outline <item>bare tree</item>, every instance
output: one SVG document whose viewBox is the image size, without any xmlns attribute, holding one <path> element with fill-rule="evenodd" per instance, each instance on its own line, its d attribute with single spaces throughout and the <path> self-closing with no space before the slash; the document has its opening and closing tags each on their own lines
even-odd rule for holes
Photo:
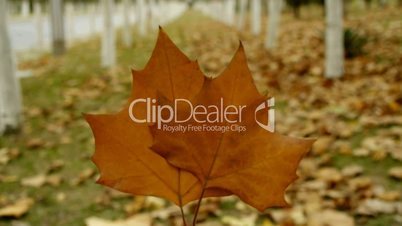
<svg viewBox="0 0 402 226">
<path fill-rule="evenodd" d="M 63 11 L 62 0 L 51 0 L 50 3 L 50 10 L 51 20 L 50 18 L 51 26 L 52 36 L 53 54 L 57 56 L 60 55 L 64 54 L 65 50 L 65 41 L 64 20 L 64 15 Z"/>
<path fill-rule="evenodd" d="M 148 0 L 148 5 L 147 10 L 150 16 L 149 15 L 149 19 L 151 23 L 151 27 L 152 29 L 156 29 L 158 27 L 159 23 L 159 5 L 157 1 L 153 0 Z"/>
<path fill-rule="evenodd" d="M 123 11 L 124 17 L 123 36 L 123 42 L 125 47 L 131 47 L 132 41 L 132 36 L 130 19 L 131 9 L 131 0 L 123 0 Z"/>
<path fill-rule="evenodd" d="M 234 25 L 235 21 L 235 8 L 236 4 L 235 0 L 225 0 L 225 19 L 227 24 L 231 26 Z"/>
<path fill-rule="evenodd" d="M 103 18 L 102 44 L 102 49 L 101 53 L 102 65 L 104 67 L 110 67 L 114 66 L 116 62 L 115 45 L 115 33 L 113 21 L 114 4 L 114 0 L 102 0 Z"/>
<path fill-rule="evenodd" d="M 38 48 L 41 49 L 44 47 L 44 24 L 43 19 L 42 10 L 40 2 L 36 1 L 34 3 L 34 8 L 35 20 L 37 35 L 37 40 Z"/>
<path fill-rule="evenodd" d="M 21 3 L 21 16 L 25 18 L 29 16 L 30 13 L 29 2 L 28 0 L 23 0 Z"/>
<path fill-rule="evenodd" d="M 9 129 L 17 129 L 20 125 L 22 117 L 21 113 L 22 107 L 22 103 L 20 93 L 20 89 L 18 80 L 15 74 L 15 65 L 14 58 L 11 47 L 11 44 L 8 32 L 7 23 L 7 6 L 6 0 L 0 0 L 0 134 L 2 134 Z"/>
<path fill-rule="evenodd" d="M 237 24 L 239 30 L 243 30 L 244 29 L 245 19 L 246 8 L 247 4 L 247 0 L 239 0 L 239 12 Z"/>
<path fill-rule="evenodd" d="M 73 2 L 67 2 L 65 5 L 66 10 L 65 8 L 67 23 L 67 41 L 70 46 L 73 42 L 75 35 L 75 21 L 76 7 L 75 7 Z"/>
<path fill-rule="evenodd" d="M 387 0 L 379 0 L 379 3 L 381 8 L 385 8 L 386 7 L 388 3 Z"/>
<path fill-rule="evenodd" d="M 291 5 L 293 12 L 294 17 L 298 19 L 300 18 L 300 10 L 302 2 L 302 0 L 292 0 L 287 2 Z"/>
<path fill-rule="evenodd" d="M 159 18 L 160 24 L 158 25 L 163 25 L 165 24 L 167 19 L 169 19 L 167 13 L 165 13 L 169 10 L 168 7 L 168 3 L 164 0 L 159 0 L 159 10 L 160 10 L 159 14 Z"/>
<path fill-rule="evenodd" d="M 144 36 L 145 34 L 146 36 L 147 28 L 146 24 L 147 22 L 147 10 L 145 4 L 145 0 L 137 0 L 137 7 L 138 13 L 137 11 L 138 19 L 138 26 L 140 35 Z"/>
<path fill-rule="evenodd" d="M 92 35 L 96 33 L 96 20 L 98 7 L 98 3 L 89 3 L 89 24 L 90 34 L 92 34 Z"/>
<path fill-rule="evenodd" d="M 252 33 L 256 35 L 260 34 L 261 30 L 261 0 L 253 0 L 251 1 L 252 19 Z"/>
<path fill-rule="evenodd" d="M 325 76 L 328 78 L 332 78 L 341 77 L 344 72 L 344 47 L 343 14 L 343 0 L 325 0 L 326 14 L 326 38 L 325 43 L 326 47 L 325 56 Z"/>
<path fill-rule="evenodd" d="M 364 0 L 366 9 L 370 9 L 372 5 L 372 0 Z"/>
<path fill-rule="evenodd" d="M 272 49 L 276 47 L 278 33 L 281 15 L 283 4 L 282 0 L 268 0 L 268 13 L 269 11 L 268 20 L 268 26 L 265 44 L 266 49 Z"/>
</svg>

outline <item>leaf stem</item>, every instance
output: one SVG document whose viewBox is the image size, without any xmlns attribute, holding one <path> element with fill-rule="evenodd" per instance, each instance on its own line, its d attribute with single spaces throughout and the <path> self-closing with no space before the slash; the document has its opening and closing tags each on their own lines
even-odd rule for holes
<svg viewBox="0 0 402 226">
<path fill-rule="evenodd" d="M 180 206 L 181 216 L 182 216 L 183 226 L 187 226 L 186 219 L 185 218 L 184 211 L 182 206 Z"/>
<path fill-rule="evenodd" d="M 196 207 L 194 214 L 193 221 L 192 225 L 195 226 L 196 226 L 196 225 L 198 214 L 200 207 L 205 191 L 206 189 L 207 181 L 207 179 L 203 185 L 201 194 Z"/>
<path fill-rule="evenodd" d="M 223 134 L 222 134 L 217 147 L 217 151 L 215 152 L 213 160 L 211 165 L 208 171 L 208 173 L 205 179 L 205 181 L 203 185 L 201 194 L 197 204 L 196 209 L 194 215 L 193 222 L 193 226 L 196 226 L 196 223 L 199 210 L 204 194 L 207 187 L 208 180 L 210 179 L 210 176 L 214 165 L 216 160 L 218 151 L 220 150 L 223 138 L 225 134 L 224 132 Z"/>
<path fill-rule="evenodd" d="M 183 223 L 183 226 L 187 226 L 187 225 L 184 213 L 182 201 L 181 192 L 181 169 L 179 169 L 178 172 L 178 197 L 180 209 L 181 214 Z"/>
</svg>

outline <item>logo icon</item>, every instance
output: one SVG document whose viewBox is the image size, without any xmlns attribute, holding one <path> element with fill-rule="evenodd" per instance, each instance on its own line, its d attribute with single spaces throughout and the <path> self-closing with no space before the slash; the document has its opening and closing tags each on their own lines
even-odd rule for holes
<svg viewBox="0 0 402 226">
<path fill-rule="evenodd" d="M 274 105 L 275 105 L 275 101 L 274 97 L 271 98 L 265 101 L 258 106 L 255 111 L 255 120 L 259 126 L 268 131 L 273 132 L 274 132 L 275 128 L 275 109 L 273 109 Z M 263 122 L 258 121 L 257 117 L 257 113 L 262 110 L 265 110 L 263 109 L 268 109 L 267 120 L 267 124 L 261 123 Z"/>
</svg>

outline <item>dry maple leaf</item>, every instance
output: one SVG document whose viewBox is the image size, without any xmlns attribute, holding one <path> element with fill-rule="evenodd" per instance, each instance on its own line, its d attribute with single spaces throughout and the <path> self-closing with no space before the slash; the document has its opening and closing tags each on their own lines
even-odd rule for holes
<svg viewBox="0 0 402 226">
<path fill-rule="evenodd" d="M 129 116 L 129 108 L 132 101 L 139 98 L 149 98 L 156 97 L 157 92 L 162 94 L 171 100 L 177 98 L 192 98 L 201 88 L 205 78 L 199 69 L 198 64 L 189 60 L 174 44 L 161 28 L 160 30 L 156 46 L 148 63 L 142 71 L 132 71 L 133 77 L 133 88 L 128 102 L 121 111 L 115 114 L 93 115 L 84 115 L 90 125 L 94 135 L 96 149 L 92 159 L 100 171 L 100 176 L 98 183 L 111 187 L 118 190 L 136 195 L 147 195 L 165 198 L 181 206 L 198 198 L 201 191 L 201 185 L 196 177 L 171 165 L 163 158 L 149 149 L 152 143 L 152 138 L 148 125 L 133 122 Z M 220 196 L 226 194 L 226 191 L 215 189 L 206 192 L 211 196 Z M 135 106 L 132 111 L 137 115 L 145 115 L 147 109 Z"/>
<path fill-rule="evenodd" d="M 239 197 L 245 202 L 261 211 L 273 206 L 287 206 L 284 196 L 285 189 L 297 178 L 296 171 L 298 164 L 302 157 L 310 148 L 314 141 L 310 139 L 300 139 L 284 136 L 270 132 L 262 128 L 256 123 L 255 118 L 262 121 L 267 118 L 267 111 L 259 111 L 255 114 L 256 107 L 263 103 L 265 98 L 259 94 L 255 86 L 247 65 L 246 58 L 242 44 L 225 71 L 218 78 L 206 80 L 200 93 L 192 100 L 193 106 L 199 105 L 206 106 L 219 106 L 224 99 L 224 106 L 233 105 L 238 106 L 245 105 L 243 119 L 238 126 L 244 126 L 248 129 L 244 132 L 228 131 L 223 133 L 219 131 L 191 131 L 174 133 L 168 132 L 162 129 L 158 129 L 156 125 L 151 126 L 154 136 L 154 144 L 151 148 L 168 160 L 171 164 L 194 174 L 203 183 L 203 190 L 215 188 L 223 189 L 231 192 Z M 207 122 L 203 123 L 197 122 L 193 118 L 184 125 L 223 126 L 228 122 Z M 190 109 L 179 105 L 179 117 L 187 116 Z M 208 118 L 207 114 L 198 116 L 199 122 Z M 176 126 L 179 124 L 171 121 L 167 126 Z M 165 101 L 161 99 L 161 104 Z"/>
</svg>

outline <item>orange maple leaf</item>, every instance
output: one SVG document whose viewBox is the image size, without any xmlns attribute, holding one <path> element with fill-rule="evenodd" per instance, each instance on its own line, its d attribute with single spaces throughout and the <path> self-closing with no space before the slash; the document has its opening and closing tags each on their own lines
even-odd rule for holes
<svg viewBox="0 0 402 226">
<path fill-rule="evenodd" d="M 100 172 L 99 183 L 118 190 L 136 195 L 145 195 L 161 197 L 169 200 L 181 206 L 198 198 L 202 188 L 197 178 L 190 173 L 181 170 L 171 165 L 162 157 L 149 149 L 152 143 L 152 137 L 149 130 L 148 124 L 134 123 L 129 116 L 129 108 L 132 101 L 139 98 L 154 98 L 158 92 L 171 100 L 178 98 L 191 98 L 200 91 L 204 81 L 204 77 L 199 68 L 197 63 L 189 60 L 168 37 L 164 31 L 160 30 L 156 46 L 148 63 L 144 69 L 139 71 L 132 70 L 133 80 L 133 88 L 129 100 L 120 112 L 114 114 L 92 115 L 88 114 L 84 116 L 90 125 L 95 138 L 96 151 L 92 158 Z M 227 190 L 211 189 L 207 191 L 207 196 L 220 196 L 228 194 Z M 145 108 L 135 107 L 131 110 L 137 115 L 146 115 Z"/>
<path fill-rule="evenodd" d="M 196 131 L 178 132 L 173 134 L 153 125 L 154 142 L 152 149 L 168 160 L 172 165 L 192 173 L 203 183 L 202 189 L 224 189 L 236 195 L 242 200 L 261 211 L 269 207 L 287 205 L 284 196 L 285 189 L 297 178 L 296 171 L 298 164 L 302 157 L 310 148 L 314 140 L 310 139 L 301 139 L 283 136 L 266 130 L 259 126 L 255 121 L 267 118 L 267 111 L 256 111 L 256 107 L 264 102 L 266 98 L 260 95 L 255 86 L 248 67 L 243 47 L 240 43 L 239 49 L 225 71 L 218 78 L 206 80 L 199 94 L 192 100 L 193 106 L 220 106 L 224 100 L 224 108 L 230 105 L 239 106 L 246 106 L 243 110 L 243 120 L 238 121 L 238 126 L 243 126 L 247 131 L 239 132 L 230 130 L 226 132 L 216 131 Z M 209 116 L 205 114 L 199 114 L 197 120 L 193 116 L 189 122 L 180 123 L 185 126 L 192 125 L 209 126 L 224 126 L 230 124 L 226 121 L 216 120 L 212 123 L 207 121 Z M 178 109 L 179 118 L 187 116 L 191 110 L 186 104 Z M 181 124 L 173 121 L 165 124 L 169 126 L 176 126 Z M 169 104 L 161 98 L 160 97 L 161 104 Z"/>
</svg>

